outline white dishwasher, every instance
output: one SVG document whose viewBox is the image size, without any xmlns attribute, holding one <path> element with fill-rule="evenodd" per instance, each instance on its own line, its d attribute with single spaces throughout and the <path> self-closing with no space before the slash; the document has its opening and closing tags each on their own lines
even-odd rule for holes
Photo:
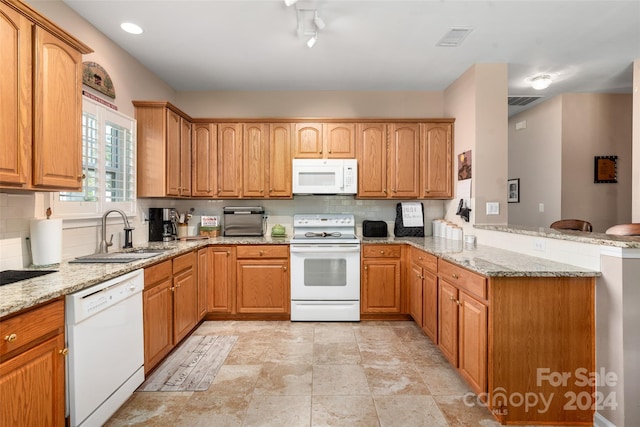
<svg viewBox="0 0 640 427">
<path fill-rule="evenodd" d="M 70 422 L 70 426 L 99 426 L 105 423 L 113 414 L 132 394 L 144 380 L 144 356 L 142 292 L 144 285 L 143 269 L 139 269 L 67 296 L 65 300 L 67 344 L 69 348 L 67 370 L 67 388 Z"/>
</svg>

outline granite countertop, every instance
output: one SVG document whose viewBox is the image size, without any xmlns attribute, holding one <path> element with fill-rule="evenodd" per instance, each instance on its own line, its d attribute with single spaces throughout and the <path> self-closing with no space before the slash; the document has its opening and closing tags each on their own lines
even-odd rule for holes
<svg viewBox="0 0 640 427">
<path fill-rule="evenodd" d="M 150 243 L 143 246 L 155 249 L 161 248 L 168 249 L 155 257 L 128 263 L 90 264 L 63 262 L 59 265 L 43 267 L 43 269 L 54 269 L 58 272 L 36 278 L 0 286 L 0 317 L 19 311 L 86 288 L 137 269 L 146 267 L 198 248 L 213 245 L 270 244 L 289 244 L 290 237 L 214 237 L 200 240 Z M 482 245 L 473 250 L 464 250 L 462 243 L 446 239 L 429 237 L 420 238 L 412 237 L 404 237 L 370 238 L 362 237 L 362 243 L 401 244 L 408 244 L 481 274 L 488 276 L 529 277 L 599 277 L 599 272 Z"/>
<path fill-rule="evenodd" d="M 478 273 L 490 277 L 596 277 L 601 276 L 599 272 L 575 266 L 487 246 L 479 245 L 474 249 L 470 250 L 464 249 L 463 242 L 440 238 L 426 237 L 404 237 L 370 238 L 364 237 L 362 243 L 377 243 L 386 244 L 390 243 L 407 244 L 423 250 L 444 259 Z"/>
<path fill-rule="evenodd" d="M 526 235 L 573 241 L 583 243 L 622 248 L 640 248 L 640 236 L 619 236 L 602 233 L 587 232 L 570 230 L 560 230 L 542 227 L 533 227 L 513 225 L 474 225 L 474 228 L 485 230 L 498 231 Z"/>
<path fill-rule="evenodd" d="M 47 266 L 40 269 L 48 270 L 58 270 L 58 272 L 6 285 L 0 286 L 0 317 L 16 312 L 89 287 L 132 271 L 152 265 L 198 248 L 210 245 L 265 244 L 289 244 L 289 237 L 273 238 L 269 236 L 261 237 L 212 237 L 207 239 L 184 241 L 177 241 L 165 243 L 159 242 L 150 242 L 142 247 L 167 250 L 154 257 L 128 263 L 71 263 L 65 261 L 57 265 Z"/>
</svg>

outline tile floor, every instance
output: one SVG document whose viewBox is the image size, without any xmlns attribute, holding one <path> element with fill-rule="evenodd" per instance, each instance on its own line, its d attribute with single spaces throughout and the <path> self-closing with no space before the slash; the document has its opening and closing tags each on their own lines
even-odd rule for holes
<svg viewBox="0 0 640 427">
<path fill-rule="evenodd" d="M 194 334 L 240 336 L 209 389 L 204 392 L 136 392 L 107 423 L 107 427 L 128 426 L 212 427 L 253 426 L 295 427 L 312 426 L 384 427 L 499 426 L 485 407 L 466 405 L 463 398 L 470 390 L 433 344 L 414 322 L 306 323 L 300 322 L 210 321 L 202 324 Z"/>
</svg>

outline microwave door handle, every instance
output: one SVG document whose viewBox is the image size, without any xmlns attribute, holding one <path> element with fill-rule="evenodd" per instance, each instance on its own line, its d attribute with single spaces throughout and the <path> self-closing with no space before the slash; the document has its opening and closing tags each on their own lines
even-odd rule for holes
<svg viewBox="0 0 640 427">
<path fill-rule="evenodd" d="M 339 167 L 337 171 L 337 175 L 338 175 L 337 179 L 337 183 L 339 183 L 339 188 L 344 189 L 345 187 L 345 178 L 344 169 L 343 167 Z"/>
</svg>

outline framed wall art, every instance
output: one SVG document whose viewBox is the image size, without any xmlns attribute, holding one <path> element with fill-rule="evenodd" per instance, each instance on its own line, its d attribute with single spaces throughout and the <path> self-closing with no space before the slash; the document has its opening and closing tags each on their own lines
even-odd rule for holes
<svg viewBox="0 0 640 427">
<path fill-rule="evenodd" d="M 517 179 L 509 179 L 508 182 L 508 197 L 507 199 L 508 203 L 519 203 L 520 199 L 519 180 L 520 182 L 519 178 L 515 178 Z"/>
<path fill-rule="evenodd" d="M 617 183 L 617 156 L 595 156 L 594 161 L 594 183 Z"/>
</svg>

